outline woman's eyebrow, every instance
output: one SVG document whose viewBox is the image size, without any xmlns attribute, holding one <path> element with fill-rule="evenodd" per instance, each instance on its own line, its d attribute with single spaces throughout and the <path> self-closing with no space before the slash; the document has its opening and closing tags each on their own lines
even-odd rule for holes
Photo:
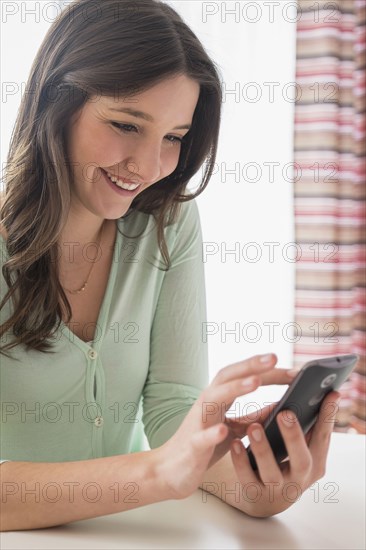
<svg viewBox="0 0 366 550">
<path fill-rule="evenodd" d="M 123 112 L 127 114 L 129 114 L 137 118 L 141 118 L 149 122 L 154 122 L 154 120 L 152 116 L 148 114 L 141 111 L 129 108 L 126 108 L 121 107 L 117 108 L 110 108 L 111 111 Z M 178 126 L 173 129 L 190 129 L 192 125 L 186 124 L 184 125 Z"/>
</svg>

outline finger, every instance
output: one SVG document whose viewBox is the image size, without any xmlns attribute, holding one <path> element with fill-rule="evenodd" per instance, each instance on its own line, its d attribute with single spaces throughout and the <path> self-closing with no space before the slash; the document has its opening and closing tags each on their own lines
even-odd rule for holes
<svg viewBox="0 0 366 550">
<path fill-rule="evenodd" d="M 339 392 L 331 392 L 326 397 L 321 407 L 317 421 L 313 428 L 309 448 L 313 458 L 314 468 L 313 467 L 315 480 L 319 479 L 324 476 L 325 472 L 326 459 L 328 453 L 331 435 L 333 430 L 340 397 Z"/>
<path fill-rule="evenodd" d="M 217 423 L 218 414 L 224 421 L 225 414 L 232 405 L 235 399 L 257 389 L 259 385 L 260 380 L 258 376 L 251 376 L 247 378 L 236 380 L 217 386 L 210 386 L 204 391 L 196 402 L 196 406 L 201 408 L 202 421 L 210 423 L 211 422 Z"/>
<path fill-rule="evenodd" d="M 276 420 L 285 444 L 289 459 L 290 467 L 291 472 L 295 478 L 301 478 L 305 477 L 310 473 L 312 466 L 312 456 L 306 442 L 304 434 L 296 415 L 291 410 L 284 410 L 277 415 Z"/>
<path fill-rule="evenodd" d="M 312 428 L 305 436 L 305 439 L 308 446 L 309 447 L 311 441 L 313 430 L 312 432 Z"/>
<path fill-rule="evenodd" d="M 249 437 L 251 450 L 255 458 L 257 464 L 259 475 L 263 482 L 270 483 L 281 484 L 283 480 L 282 472 L 275 458 L 271 447 L 265 435 L 263 427 L 257 423 L 253 423 L 248 429 L 247 433 Z"/>
<path fill-rule="evenodd" d="M 248 414 L 241 416 L 242 417 L 235 418 L 228 416 L 225 419 L 225 423 L 227 423 L 230 427 L 241 426 L 242 428 L 247 427 L 254 422 L 263 423 L 266 419 L 270 413 L 275 407 L 278 403 L 274 402 Z"/>
<path fill-rule="evenodd" d="M 258 483 L 258 478 L 252 468 L 249 460 L 247 452 L 241 440 L 242 439 L 234 439 L 231 444 L 230 448 L 232 461 L 239 480 L 244 485 L 251 483 Z"/>
<path fill-rule="evenodd" d="M 257 355 L 243 361 L 235 363 L 221 369 L 217 374 L 211 384 L 212 385 L 220 385 L 235 379 L 242 378 L 260 373 L 261 373 L 274 367 L 277 361 L 277 357 L 273 354 L 267 354 L 265 355 Z"/>
<path fill-rule="evenodd" d="M 297 376 L 299 371 L 296 369 L 292 369 L 276 368 L 270 371 L 260 374 L 261 380 L 261 385 L 288 384 L 292 383 L 293 379 Z"/>
</svg>

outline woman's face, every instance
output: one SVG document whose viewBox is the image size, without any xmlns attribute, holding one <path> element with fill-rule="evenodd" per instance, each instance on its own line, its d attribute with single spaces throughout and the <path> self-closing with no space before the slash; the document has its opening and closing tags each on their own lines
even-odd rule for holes
<svg viewBox="0 0 366 550">
<path fill-rule="evenodd" d="M 72 191 L 72 210 L 84 218 L 87 211 L 104 219 L 117 219 L 125 214 L 135 196 L 173 172 L 178 164 L 181 148 L 180 140 L 190 129 L 186 127 L 191 125 L 200 90 L 199 84 L 184 75 L 167 79 L 144 92 L 128 98 L 103 96 L 91 98 L 74 116 L 70 124 L 67 143 L 69 159 L 73 168 L 74 179 Z M 120 187 L 127 182 L 140 185 L 137 189 L 129 191 Z M 113 183 L 107 173 L 120 180 Z"/>
</svg>

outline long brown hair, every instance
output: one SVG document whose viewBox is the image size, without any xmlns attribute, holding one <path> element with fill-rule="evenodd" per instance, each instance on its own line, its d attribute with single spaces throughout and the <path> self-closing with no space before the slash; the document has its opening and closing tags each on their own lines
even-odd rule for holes
<svg viewBox="0 0 366 550">
<path fill-rule="evenodd" d="M 159 248 L 169 270 L 170 260 L 164 236 L 164 227 L 175 221 L 181 203 L 198 196 L 207 185 L 211 177 L 216 157 L 220 123 L 222 92 L 218 70 L 196 36 L 171 6 L 156 0 L 77 0 L 64 9 L 49 29 L 33 63 L 14 129 L 4 172 L 5 193 L 0 212 L 0 220 L 7 233 L 6 247 L 9 258 L 4 264 L 2 270 L 8 289 L 0 304 L 0 312 L 8 301 L 13 304 L 13 313 L 0 326 L 0 339 L 11 330 L 14 340 L 0 347 L 1 354 L 19 344 L 44 352 L 52 351 L 52 344 L 46 340 L 59 329 L 64 304 L 69 323 L 73 312 L 59 281 L 57 243 L 68 216 L 73 173 L 67 161 L 65 138 L 69 121 L 88 99 L 98 94 L 127 97 L 147 89 L 168 77 L 183 74 L 200 84 L 200 94 L 190 130 L 183 140 L 178 164 L 174 172 L 137 196 L 131 204 L 128 215 L 135 210 L 153 215 L 156 221 Z M 205 168 L 201 182 L 195 193 L 185 194 L 189 181 L 205 162 Z"/>
</svg>

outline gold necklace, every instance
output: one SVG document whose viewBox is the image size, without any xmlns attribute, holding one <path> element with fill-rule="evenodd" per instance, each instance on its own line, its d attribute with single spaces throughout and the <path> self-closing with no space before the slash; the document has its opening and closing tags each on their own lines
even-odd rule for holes
<svg viewBox="0 0 366 550">
<path fill-rule="evenodd" d="M 78 294 L 84 291 L 87 286 L 89 279 L 95 263 L 95 258 L 88 274 L 87 278 L 83 284 L 82 287 L 76 290 L 71 290 L 64 287 L 62 288 L 71 294 Z M 99 247 L 101 240 L 104 228 L 104 220 L 100 231 L 100 232 L 97 245 L 99 249 Z"/>
</svg>

